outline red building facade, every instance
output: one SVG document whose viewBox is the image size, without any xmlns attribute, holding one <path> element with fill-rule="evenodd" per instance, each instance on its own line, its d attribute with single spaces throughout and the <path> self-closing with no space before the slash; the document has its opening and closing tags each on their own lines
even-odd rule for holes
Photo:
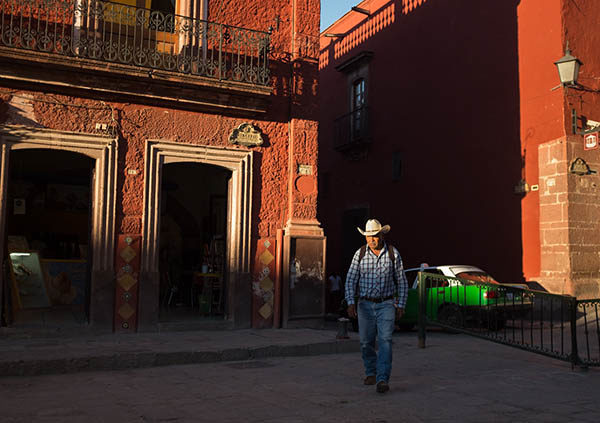
<svg viewBox="0 0 600 423">
<path fill-rule="evenodd" d="M 170 3 L 151 0 L 118 0 L 20 1 L 2 1 L 2 41 L 0 45 L 0 95 L 2 99 L 1 230 L 8 271 L 3 276 L 2 323 L 47 325 L 49 315 L 61 325 L 87 322 L 97 329 L 123 331 L 166 329 L 187 323 L 202 327 L 276 327 L 323 316 L 324 235 L 316 218 L 317 176 L 317 72 L 319 1 L 277 0 L 267 7 L 259 1 L 178 0 Z M 306 244 L 316 247 L 306 256 Z"/>
<path fill-rule="evenodd" d="M 424 262 L 431 264 L 475 264 L 503 281 L 534 280 L 550 291 L 597 297 L 599 248 L 595 240 L 598 200 L 593 188 L 597 183 L 595 174 L 576 175 L 569 168 L 580 157 L 593 170 L 597 162 L 596 150 L 583 150 L 583 137 L 572 132 L 571 109 L 589 119 L 598 114 L 594 80 L 598 67 L 592 49 L 598 36 L 593 24 L 598 16 L 592 2 L 546 1 L 529 0 L 500 2 L 413 0 L 391 1 L 363 1 L 321 33 L 320 76 L 320 102 L 329 106 L 320 110 L 320 183 L 319 216 L 328 234 L 328 268 L 344 272 L 355 249 L 363 242 L 354 229 L 372 216 L 392 225 L 391 242 L 401 250 L 406 266 L 412 267 Z M 574 55 L 583 62 L 580 82 L 586 90 L 555 88 L 559 82 L 554 62 L 563 55 L 567 41 Z"/>
</svg>

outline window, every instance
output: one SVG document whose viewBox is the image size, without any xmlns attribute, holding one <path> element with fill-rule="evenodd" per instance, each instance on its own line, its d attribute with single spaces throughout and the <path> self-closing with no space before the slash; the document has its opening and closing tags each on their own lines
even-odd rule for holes
<svg viewBox="0 0 600 423">
<path fill-rule="evenodd" d="M 175 14 L 175 6 L 176 0 L 152 0 L 151 3 L 151 9 L 154 10 L 162 12 L 164 15 L 171 14 Z"/>
<path fill-rule="evenodd" d="M 176 0 L 144 0 L 141 7 L 155 11 L 159 11 L 166 15 L 167 14 L 175 14 L 175 6 Z M 137 0 L 112 0 L 111 2 L 134 7 L 140 7 Z"/>
<path fill-rule="evenodd" d="M 352 112 L 362 108 L 365 103 L 365 81 L 363 77 L 354 82 L 353 86 L 352 107 Z"/>
<path fill-rule="evenodd" d="M 360 78 L 353 83 L 352 92 L 352 102 L 351 106 L 352 116 L 352 139 L 359 138 L 365 134 L 365 122 L 366 114 L 363 109 L 365 105 L 365 78 Z"/>
</svg>

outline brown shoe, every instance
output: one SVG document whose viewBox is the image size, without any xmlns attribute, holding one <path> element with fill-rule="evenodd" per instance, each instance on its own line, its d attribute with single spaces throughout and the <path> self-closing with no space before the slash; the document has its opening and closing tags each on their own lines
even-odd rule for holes
<svg viewBox="0 0 600 423">
<path fill-rule="evenodd" d="M 379 393 L 386 393 L 388 390 L 389 392 L 389 387 L 388 383 L 384 381 L 381 381 L 377 383 L 376 391 Z"/>
<path fill-rule="evenodd" d="M 372 375 L 371 376 L 367 376 L 364 380 L 364 385 L 375 385 L 376 381 L 376 376 Z"/>
</svg>

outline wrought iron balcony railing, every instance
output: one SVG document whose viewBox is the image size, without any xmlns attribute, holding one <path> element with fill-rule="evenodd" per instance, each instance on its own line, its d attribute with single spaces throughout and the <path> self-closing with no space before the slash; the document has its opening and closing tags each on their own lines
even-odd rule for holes
<svg viewBox="0 0 600 423">
<path fill-rule="evenodd" d="M 334 148 L 338 150 L 342 150 L 350 148 L 354 145 L 362 144 L 370 142 L 369 117 L 369 107 L 364 106 L 338 118 L 334 122 L 334 129 L 335 133 L 334 140 Z"/>
<path fill-rule="evenodd" d="M 241 82 L 262 86 L 270 84 L 268 56 L 270 45 L 270 33 L 243 28 L 105 1 L 93 0 L 0 0 L 1 24 L 0 46 L 101 61 L 200 76 L 221 80 Z"/>
</svg>

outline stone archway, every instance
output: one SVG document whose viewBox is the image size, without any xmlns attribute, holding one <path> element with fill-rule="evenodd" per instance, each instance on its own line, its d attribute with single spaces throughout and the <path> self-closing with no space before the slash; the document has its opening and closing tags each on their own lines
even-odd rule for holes
<svg viewBox="0 0 600 423">
<path fill-rule="evenodd" d="M 0 240 L 4 239 L 6 233 L 5 229 L 7 200 L 8 170 L 10 151 L 28 149 L 46 149 L 61 150 L 83 154 L 95 160 L 92 199 L 91 232 L 90 244 L 92 251 L 89 321 L 96 329 L 112 330 L 114 295 L 114 268 L 115 226 L 117 143 L 115 138 L 92 134 L 85 134 L 13 125 L 0 126 Z M 0 242 L 0 257 L 5 257 L 4 243 Z"/>
<path fill-rule="evenodd" d="M 154 330 L 158 324 L 159 266 L 160 188 L 163 165 L 180 162 L 194 162 L 218 166 L 228 169 L 231 173 L 228 189 L 228 207 L 227 216 L 228 226 L 226 251 L 228 304 L 226 314 L 229 320 L 233 323 L 244 319 L 239 306 L 240 301 L 250 303 L 250 273 L 252 182 L 253 152 L 248 150 L 220 148 L 200 145 L 194 145 L 154 140 L 148 140 L 145 153 L 144 214 L 142 237 L 141 266 L 139 301 L 139 316 L 138 327 L 142 330 Z M 241 289 L 248 288 L 248 299 L 239 299 L 243 296 Z"/>
</svg>

